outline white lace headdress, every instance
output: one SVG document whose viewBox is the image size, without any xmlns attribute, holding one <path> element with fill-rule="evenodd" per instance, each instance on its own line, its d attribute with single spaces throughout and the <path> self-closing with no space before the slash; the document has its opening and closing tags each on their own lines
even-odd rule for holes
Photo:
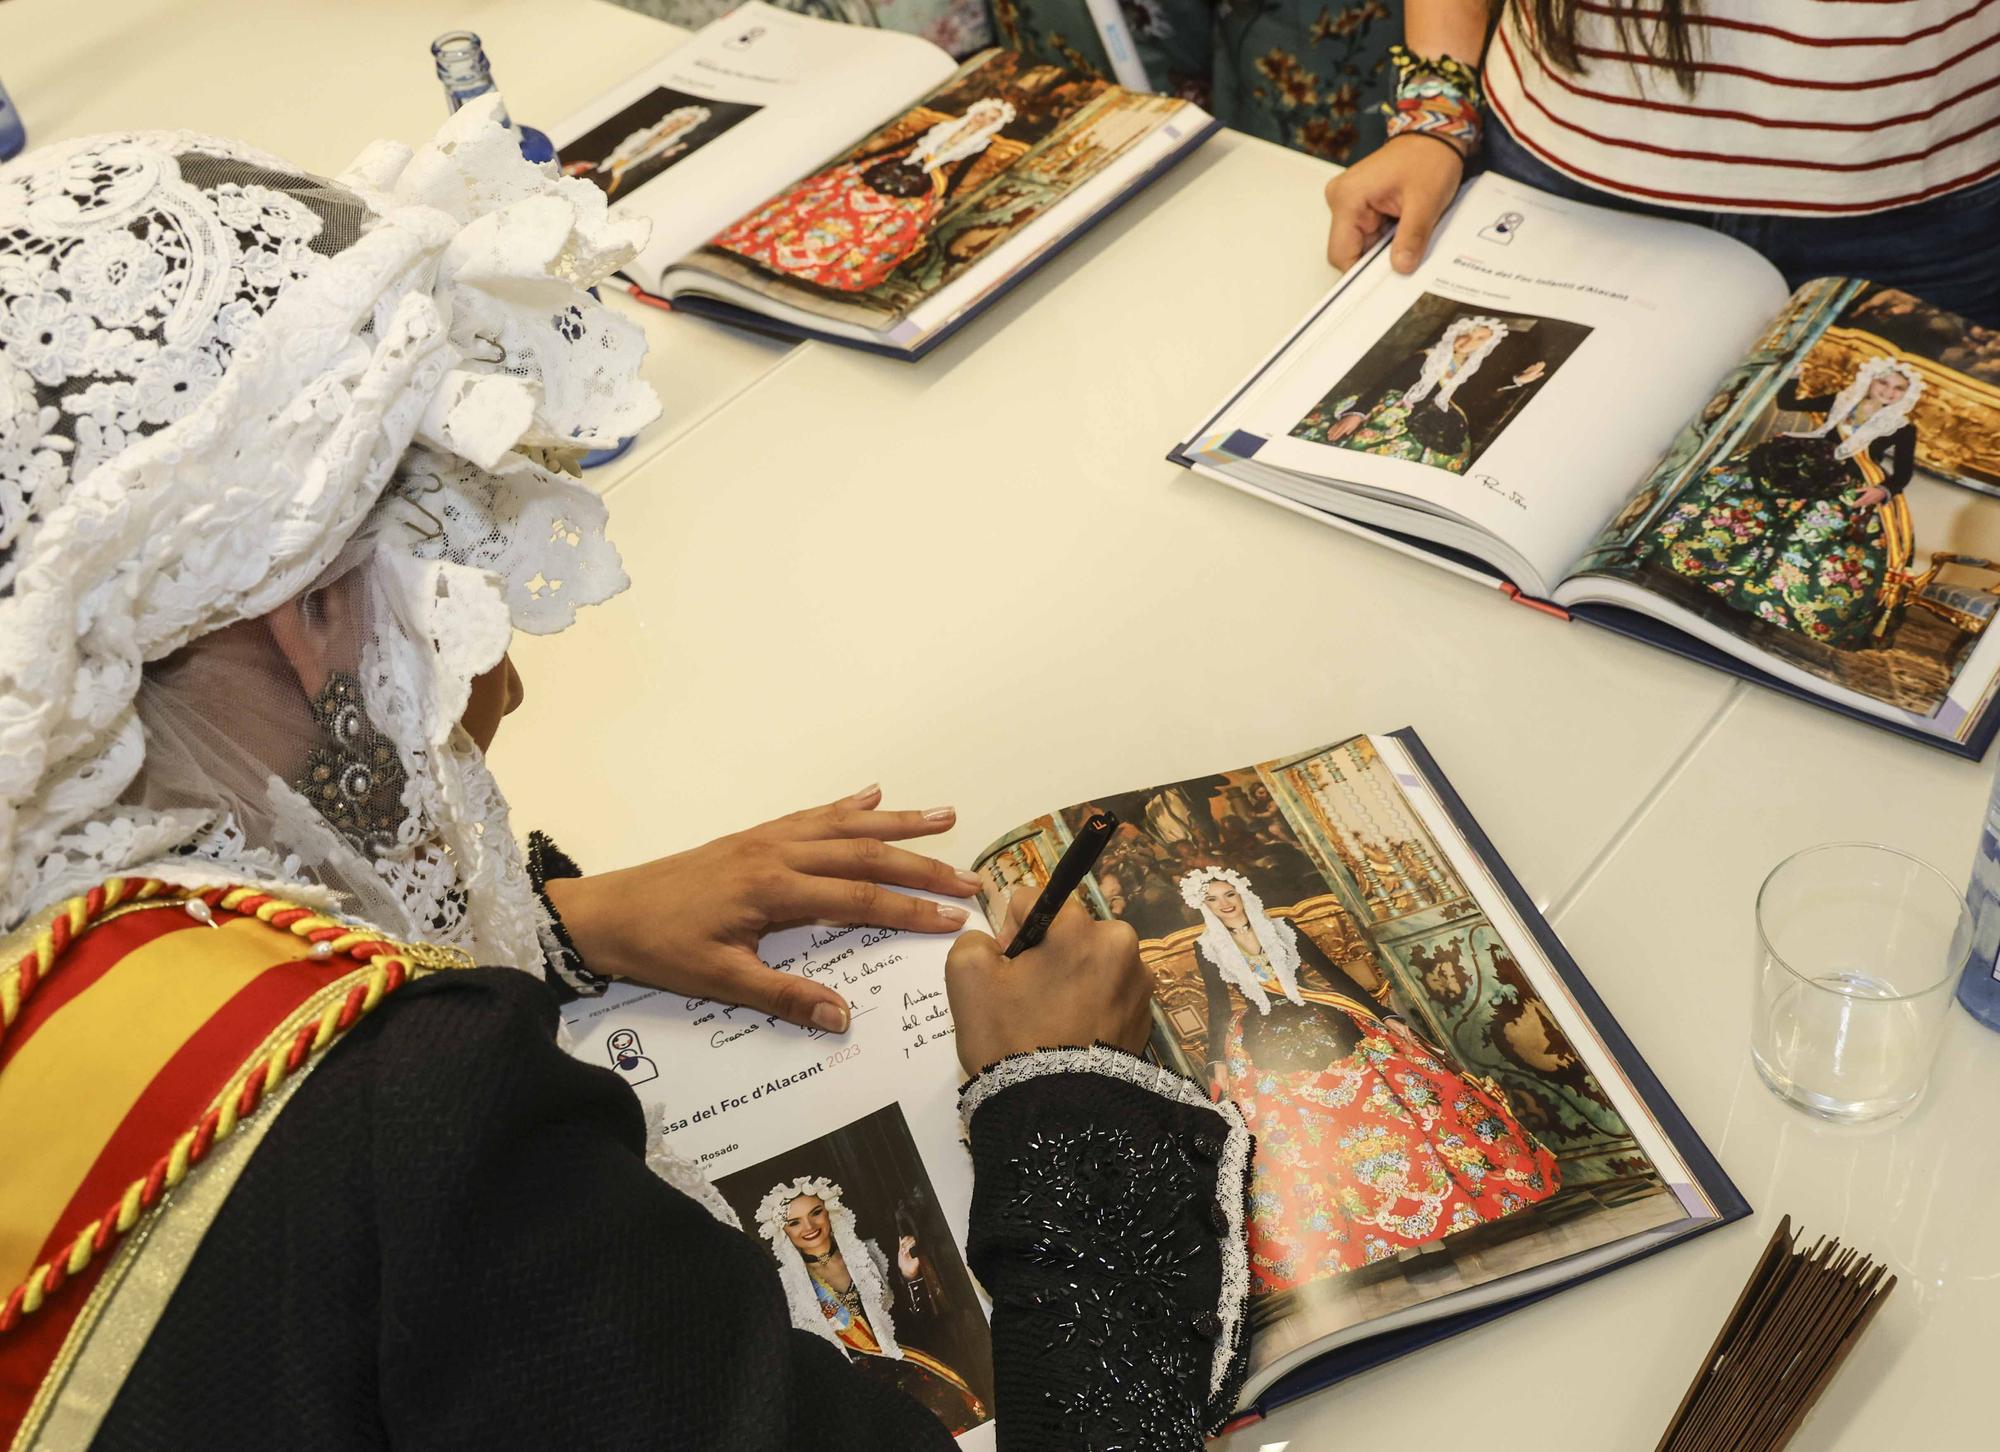
<svg viewBox="0 0 2000 1452">
<path fill-rule="evenodd" d="M 1908 362 L 1880 354 L 1864 363 L 1852 381 L 1838 393 L 1821 423 L 1812 429 L 1789 431 L 1787 436 L 1805 438 L 1823 437 L 1842 425 L 1865 399 L 1876 380 L 1892 371 L 1906 381 L 1905 391 L 1895 403 L 1878 409 L 1848 432 L 1835 449 L 1835 457 L 1845 460 L 1862 452 L 1876 440 L 1901 430 L 1924 387 L 1923 375 Z"/>
<path fill-rule="evenodd" d="M 1235 888 L 1249 925 L 1262 949 L 1286 999 L 1297 1006 L 1304 1003 L 1296 982 L 1300 960 L 1295 931 L 1288 922 L 1267 916 L 1260 898 L 1242 875 L 1225 867 L 1196 868 L 1183 876 L 1178 884 L 1183 900 L 1203 917 L 1203 931 L 1196 946 L 1203 957 L 1261 1013 L 1269 1015 L 1271 1000 L 1261 980 L 1230 932 L 1208 905 L 1204 892 L 1210 883 L 1223 882 Z"/>
<path fill-rule="evenodd" d="M 1455 392 L 1476 373 L 1487 356 L 1508 336 L 1510 329 L 1496 318 L 1481 316 L 1463 316 L 1451 323 L 1437 342 L 1427 351 L 1417 384 L 1404 396 L 1409 404 L 1422 403 L 1436 389 L 1435 408 L 1447 409 Z M 1454 367 L 1453 346 L 1462 335 L 1481 327 L 1490 329 L 1489 336 Z"/>
<path fill-rule="evenodd" d="M 924 134 L 909 156 L 909 164 L 927 171 L 934 171 L 985 150 L 995 135 L 1015 118 L 1016 112 L 1012 104 L 1004 100 L 988 97 L 974 102 L 962 116 L 937 123 Z"/>
<path fill-rule="evenodd" d="M 802 1254 L 786 1233 L 785 1223 L 790 1202 L 801 1197 L 818 1198 L 826 1208 L 834 1242 L 866 1312 L 869 1326 L 884 1355 L 900 1359 L 903 1354 L 894 1334 L 886 1261 L 874 1244 L 859 1237 L 852 1213 L 843 1203 L 841 1186 L 823 1177 L 802 1177 L 772 1188 L 761 1200 L 756 1216 L 759 1233 L 769 1242 L 785 1289 L 792 1325 L 825 1338 L 851 1360 L 853 1352 L 842 1342 L 821 1307 Z"/>
<path fill-rule="evenodd" d="M 644 337 L 584 291 L 636 253 L 645 226 L 611 219 L 598 189 L 525 163 L 494 98 L 468 104 L 421 150 L 380 143 L 333 183 L 237 144 L 180 132 L 94 137 L 35 152 L 0 173 L 0 927 L 114 872 L 302 886 L 389 931 L 453 943 L 484 961 L 535 965 L 546 924 L 524 877 L 499 793 L 459 722 L 472 678 L 500 660 L 512 628 L 548 633 L 625 584 L 597 497 L 552 465 L 637 431 L 659 408 L 638 374 Z"/>
</svg>

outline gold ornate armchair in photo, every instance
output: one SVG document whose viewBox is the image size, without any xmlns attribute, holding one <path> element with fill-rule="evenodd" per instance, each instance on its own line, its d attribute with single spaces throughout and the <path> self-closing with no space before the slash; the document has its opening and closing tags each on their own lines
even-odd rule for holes
<svg viewBox="0 0 2000 1452">
<path fill-rule="evenodd" d="M 1948 551 L 1933 551 L 1928 568 L 1916 576 L 1894 570 L 1884 591 L 1886 634 L 1892 635 L 1908 606 L 1919 607 L 1961 632 L 1951 652 L 1954 661 L 1975 642 L 2000 612 L 2000 562 Z M 1943 578 L 1946 570 L 1954 571 L 1952 579 Z"/>
</svg>

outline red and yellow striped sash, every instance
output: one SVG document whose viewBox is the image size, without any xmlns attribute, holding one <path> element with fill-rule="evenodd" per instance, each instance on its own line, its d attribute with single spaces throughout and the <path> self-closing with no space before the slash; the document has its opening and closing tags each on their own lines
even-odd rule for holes
<svg viewBox="0 0 2000 1452">
<path fill-rule="evenodd" d="M 43 926 L 8 938 L 0 965 L 0 1268 L 0 1447 L 26 1444 L 57 1380 L 90 1332 L 101 1280 L 127 1234 L 172 1198 L 174 1190 L 271 1095 L 386 995 L 418 972 L 464 962 L 462 955 L 398 943 L 245 887 L 187 891 L 155 880 L 114 879 L 57 908 Z"/>
</svg>

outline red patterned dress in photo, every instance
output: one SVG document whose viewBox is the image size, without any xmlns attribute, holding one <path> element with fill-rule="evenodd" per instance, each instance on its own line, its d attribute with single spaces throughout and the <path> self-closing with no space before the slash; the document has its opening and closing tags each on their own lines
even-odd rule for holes
<svg viewBox="0 0 2000 1452">
<path fill-rule="evenodd" d="M 1384 1016 L 1361 987 L 1287 920 L 1269 917 L 1246 879 L 1229 868 L 1190 871 L 1179 884 L 1184 898 L 1205 920 L 1196 951 L 1207 995 L 1208 1058 L 1216 1090 L 1239 1105 L 1257 1141 L 1249 1190 L 1252 1294 L 1290 1289 L 1374 1263 L 1527 1209 L 1553 1195 L 1561 1185 L 1557 1160 L 1516 1119 L 1499 1095 L 1458 1071 L 1396 1018 Z"/>
<path fill-rule="evenodd" d="M 1015 115 L 1010 103 L 989 99 L 976 102 L 963 115 L 937 123 L 910 145 L 853 158 L 797 184 L 717 235 L 710 244 L 779 274 L 834 291 L 856 293 L 877 287 L 921 248 L 949 190 L 946 171 L 983 151 Z"/>
<path fill-rule="evenodd" d="M 718 235 L 710 245 L 736 254 L 777 273 L 835 291 L 860 292 L 877 286 L 919 248 L 941 204 L 943 183 L 940 175 L 922 173 L 923 189 L 914 196 L 895 195 L 871 185 L 870 176 L 882 181 L 885 169 L 898 175 L 911 169 L 903 162 L 853 161 L 807 179 Z"/>
<path fill-rule="evenodd" d="M 1307 1007 L 1275 1004 L 1270 1017 L 1286 1016 L 1292 1024 L 1250 1036 L 1269 1049 L 1279 1039 L 1320 1038 L 1321 1031 L 1302 1022 L 1330 1011 L 1347 1019 L 1361 1036 L 1351 1051 L 1318 1067 L 1281 1068 L 1259 1064 L 1246 1043 L 1245 1019 L 1256 1014 L 1240 1005 L 1228 1025 L 1227 1093 L 1240 1105 L 1257 1141 L 1251 1185 L 1250 1249 L 1255 1293 L 1288 1289 L 1375 1262 L 1526 1209 L 1555 1193 L 1561 1181 L 1555 1158 L 1524 1129 L 1497 1096 L 1451 1069 L 1403 1027 L 1342 996 L 1302 988 Z"/>
</svg>

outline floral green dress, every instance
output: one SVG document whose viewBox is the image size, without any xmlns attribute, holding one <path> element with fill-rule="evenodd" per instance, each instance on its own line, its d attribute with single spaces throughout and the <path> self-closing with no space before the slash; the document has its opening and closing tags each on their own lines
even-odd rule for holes
<svg viewBox="0 0 2000 1452">
<path fill-rule="evenodd" d="M 1119 0 L 1153 89 L 1193 99 L 1230 127 L 1337 163 L 1353 161 L 1382 143 L 1385 125 L 1378 108 L 1391 98 L 1396 80 L 1388 49 L 1403 35 L 1403 0 Z M 1085 0 L 991 0 L 1000 43 L 1040 60 L 1111 78 L 1111 68 Z"/>
<path fill-rule="evenodd" d="M 1327 436 L 1343 415 L 1353 412 L 1361 398 L 1351 395 L 1310 412 L 1292 431 L 1293 436 L 1311 442 L 1424 464 L 1458 474 L 1464 473 L 1471 459 L 1470 431 L 1464 416 L 1452 404 L 1443 410 L 1428 408 L 1429 400 L 1412 406 L 1401 389 L 1390 389 L 1374 402 L 1353 431 L 1335 440 Z"/>
<path fill-rule="evenodd" d="M 1709 470 L 1700 486 L 1670 510 L 1637 555 L 1708 591 L 1730 608 L 1835 648 L 1853 648 L 1866 642 L 1879 615 L 1882 589 L 1898 549 L 1892 532 L 1908 528 L 1900 496 L 1914 469 L 1915 429 L 1911 424 L 1873 441 L 1867 449 L 1843 461 L 1836 451 L 1851 429 L 1844 423 L 1817 439 L 1781 435 L 1733 453 Z M 1799 398 L 1788 389 L 1779 406 L 1824 414 L 1832 398 Z M 1859 499 L 1871 487 L 1882 487 L 1891 497 L 1881 505 L 1860 506 Z"/>
</svg>

